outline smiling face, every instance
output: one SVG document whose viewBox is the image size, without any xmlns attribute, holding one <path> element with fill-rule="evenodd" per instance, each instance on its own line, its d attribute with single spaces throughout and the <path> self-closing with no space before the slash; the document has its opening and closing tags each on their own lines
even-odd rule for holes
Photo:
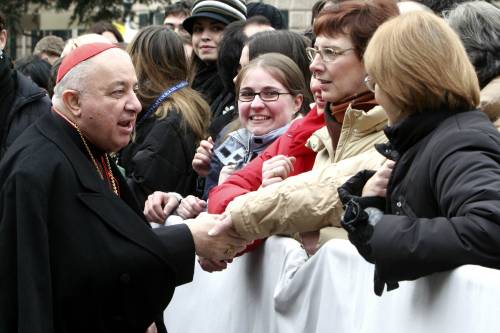
<svg viewBox="0 0 500 333">
<path fill-rule="evenodd" d="M 368 90 L 364 84 L 364 79 L 366 75 L 363 63 L 359 59 L 354 50 L 349 50 L 338 56 L 333 61 L 327 62 L 323 61 L 318 53 L 311 62 L 310 69 L 313 75 L 319 82 L 319 89 L 321 89 L 323 100 L 334 103 Z M 328 37 L 324 35 L 319 35 L 315 42 L 315 49 L 331 48 L 337 50 L 344 50 L 354 48 L 350 38 L 344 35 L 338 35 L 335 37 Z"/>
<path fill-rule="evenodd" d="M 79 93 L 79 109 L 74 119 L 83 134 L 92 144 L 106 152 L 114 152 L 120 150 L 129 143 L 138 113 L 141 111 L 141 105 L 135 94 L 137 83 L 136 74 L 129 55 L 125 51 L 118 49 L 110 49 L 96 56 L 92 61 L 94 65 L 91 72 L 88 76 L 82 92 Z"/>
<path fill-rule="evenodd" d="M 279 96 L 278 100 L 265 102 L 259 96 L 255 96 L 252 102 L 244 102 L 238 101 L 239 117 L 242 127 L 244 127 L 255 135 L 264 135 L 289 123 L 293 117 L 300 109 L 303 99 L 301 95 L 294 96 L 289 94 L 284 94 Z M 239 89 L 239 93 L 253 93 L 265 91 L 269 92 L 272 91 L 284 93 L 289 93 L 288 89 L 281 84 L 278 80 L 262 67 L 255 67 L 247 71 L 242 79 Z"/>
<path fill-rule="evenodd" d="M 206 63 L 215 62 L 217 59 L 219 44 L 222 38 L 223 32 L 225 25 L 217 21 L 207 18 L 197 18 L 193 25 L 192 36 L 192 42 L 193 50 L 200 59 Z"/>
</svg>

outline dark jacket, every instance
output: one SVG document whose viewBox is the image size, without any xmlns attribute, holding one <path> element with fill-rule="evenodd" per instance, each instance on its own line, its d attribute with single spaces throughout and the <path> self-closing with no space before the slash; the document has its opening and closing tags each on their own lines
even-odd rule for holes
<svg viewBox="0 0 500 333">
<path fill-rule="evenodd" d="M 113 163 L 112 171 L 119 180 L 121 198 L 117 197 L 99 176 L 74 129 L 57 115 L 49 113 L 27 130 L 11 147 L 0 165 L 0 332 L 58 333 L 63 332 L 131 332 L 144 333 L 153 320 L 161 315 L 172 296 L 175 286 L 188 282 L 192 279 L 194 264 L 194 242 L 186 224 L 152 230 L 146 222 L 125 183 Z"/>
<path fill-rule="evenodd" d="M 378 279 L 385 281 L 411 280 L 431 273 L 448 270 L 464 264 L 473 264 L 496 268 L 500 268 L 500 135 L 484 113 L 476 111 L 453 113 L 445 111 L 412 115 L 394 127 L 385 130 L 391 144 L 379 149 L 387 156 L 397 160 L 388 185 L 387 199 L 389 215 L 384 215 L 375 227 L 373 235 L 369 242 L 375 262 Z"/>
<path fill-rule="evenodd" d="M 197 175 L 192 167 L 192 162 L 198 142 L 197 137 L 184 121 L 181 114 L 172 109 L 163 120 L 153 116 L 145 120 L 137 126 L 135 140 L 122 150 L 120 154 L 120 165 L 126 169 L 127 181 L 142 207 L 147 197 L 155 191 L 176 192 L 184 196 L 197 194 L 196 189 Z"/>
<path fill-rule="evenodd" d="M 2 114 L 0 124 L 2 128 L 0 131 L 0 161 L 6 150 L 22 132 L 39 118 L 40 116 L 50 112 L 51 106 L 51 102 L 46 91 L 42 89 L 21 73 L 10 68 L 10 62 L 6 56 L 0 60 L 0 76 L 9 78 L 14 84 L 14 98 L 5 103 L 0 103 L 0 113 Z M 0 100 L 4 100 L 2 94 L 9 93 L 5 90 L 0 88 Z M 2 82 L 2 88 L 5 83 L 6 82 Z"/>
</svg>

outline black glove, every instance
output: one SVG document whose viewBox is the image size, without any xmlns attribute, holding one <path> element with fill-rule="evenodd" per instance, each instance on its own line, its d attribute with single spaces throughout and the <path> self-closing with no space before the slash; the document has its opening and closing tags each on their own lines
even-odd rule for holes
<svg viewBox="0 0 500 333">
<path fill-rule="evenodd" d="M 345 209 L 346 204 L 352 199 L 354 199 L 364 208 L 371 207 L 375 207 L 383 211 L 385 210 L 385 198 L 379 197 L 362 197 L 362 192 L 364 187 L 366 183 L 376 172 L 372 170 L 364 170 L 359 172 L 350 178 L 342 185 L 338 189 L 339 197 Z"/>
<path fill-rule="evenodd" d="M 363 257 L 363 258 L 369 262 L 374 263 L 374 257 L 373 259 L 371 248 L 368 242 L 372 236 L 375 224 L 379 221 L 383 214 L 381 211 L 376 208 L 369 207 L 365 209 L 354 196 L 345 206 L 345 212 L 341 220 L 341 225 L 348 233 L 348 238 L 353 245 L 355 245 L 358 251 Z"/>
</svg>

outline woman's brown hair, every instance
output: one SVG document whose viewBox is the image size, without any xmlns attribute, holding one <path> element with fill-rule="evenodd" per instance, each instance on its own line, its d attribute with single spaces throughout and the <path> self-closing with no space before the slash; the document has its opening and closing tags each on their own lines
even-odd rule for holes
<svg viewBox="0 0 500 333">
<path fill-rule="evenodd" d="M 137 95 L 144 109 L 148 107 L 165 90 L 181 81 L 188 80 L 189 72 L 189 66 L 185 55 L 182 41 L 176 33 L 164 26 L 149 26 L 140 31 L 129 46 L 128 51 L 131 57 L 138 77 L 139 87 Z M 195 90 L 186 87 L 170 95 L 155 112 L 156 117 L 163 118 L 173 109 L 182 114 L 184 120 L 200 140 L 206 137 L 210 117 L 209 106 Z"/>
</svg>

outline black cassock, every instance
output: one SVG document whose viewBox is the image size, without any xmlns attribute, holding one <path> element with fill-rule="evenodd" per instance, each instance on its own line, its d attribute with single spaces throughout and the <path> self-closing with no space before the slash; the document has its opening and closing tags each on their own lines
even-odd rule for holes
<svg viewBox="0 0 500 333">
<path fill-rule="evenodd" d="M 120 198 L 115 195 L 106 182 L 101 179 L 90 159 L 76 131 L 64 120 L 55 113 L 43 117 L 14 143 L 0 164 L 0 332 L 24 332 L 35 333 L 58 332 L 144 332 L 154 319 L 159 318 L 172 297 L 175 286 L 192 281 L 195 254 L 193 238 L 186 224 L 152 230 L 146 222 L 125 182 L 113 164 L 112 168 L 120 186 Z"/>
</svg>

